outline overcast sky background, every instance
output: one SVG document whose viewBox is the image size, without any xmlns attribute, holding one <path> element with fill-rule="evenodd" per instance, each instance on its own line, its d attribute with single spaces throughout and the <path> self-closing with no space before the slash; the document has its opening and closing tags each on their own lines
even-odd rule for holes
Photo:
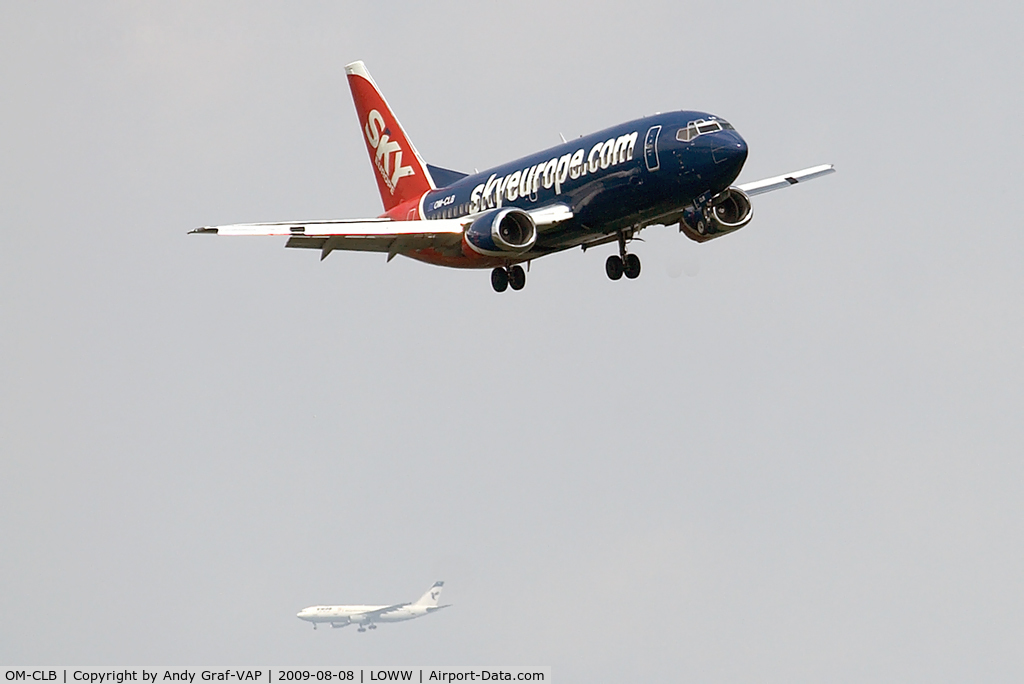
<svg viewBox="0 0 1024 684">
<path fill-rule="evenodd" d="M 0 663 L 62 665 L 551 665 L 557 681 L 1019 681 L 1024 675 L 1023 240 L 1020 212 L 1022 9 L 1010 3 L 763 3 L 589 2 L 479 3 L 10 3 L 0 7 L 0 228 Z M 447 270 L 381 255 L 285 251 L 282 239 L 185 235 L 199 224 L 371 216 L 382 211 L 342 68 L 357 58 L 364 60 L 421 153 L 431 163 L 472 172 L 653 111 L 704 109 L 732 121 L 751 149 L 741 182 L 831 162 L 838 174 L 755 200 L 755 221 L 740 232 L 700 246 L 663 226 L 643 231 L 641 279 L 609 282 L 602 262 L 613 246 L 535 261 L 525 291 L 494 294 L 487 272 Z M 294 614 L 307 604 L 411 601 L 441 578 L 448 611 L 366 633 L 312 629 Z"/>
</svg>

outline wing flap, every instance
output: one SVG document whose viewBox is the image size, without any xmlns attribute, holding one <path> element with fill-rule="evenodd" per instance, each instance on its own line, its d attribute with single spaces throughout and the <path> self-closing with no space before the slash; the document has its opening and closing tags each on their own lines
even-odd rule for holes
<svg viewBox="0 0 1024 684">
<path fill-rule="evenodd" d="M 301 248 L 322 250 L 327 243 L 331 241 L 331 249 L 341 249 L 350 251 L 387 252 L 390 246 L 396 239 L 395 237 L 348 237 L 342 236 L 322 237 L 307 237 L 291 236 L 286 244 L 286 248 Z"/>
<path fill-rule="evenodd" d="M 736 186 L 750 197 L 781 189 L 835 172 L 833 165 L 820 165 L 783 175 L 764 179 Z"/>
</svg>

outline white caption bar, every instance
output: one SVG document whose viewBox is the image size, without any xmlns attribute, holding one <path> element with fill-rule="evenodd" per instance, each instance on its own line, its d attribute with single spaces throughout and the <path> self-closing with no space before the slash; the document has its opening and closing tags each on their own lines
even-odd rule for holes
<svg viewBox="0 0 1024 684">
<path fill-rule="evenodd" d="M 377 682 L 407 682 L 415 684 L 470 682 L 551 682 L 551 667 L 403 667 L 360 667 L 323 668 L 267 667 L 202 668 L 180 667 L 1 667 L 0 684 L 192 684 L 208 682 L 239 684 L 347 684 Z"/>
</svg>

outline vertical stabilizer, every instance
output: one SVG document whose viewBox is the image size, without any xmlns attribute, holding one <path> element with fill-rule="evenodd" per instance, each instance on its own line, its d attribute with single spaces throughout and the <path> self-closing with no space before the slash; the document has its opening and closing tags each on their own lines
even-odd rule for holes
<svg viewBox="0 0 1024 684">
<path fill-rule="evenodd" d="M 346 72 L 363 135 L 375 174 L 385 211 L 411 199 L 416 199 L 435 186 L 426 165 L 412 144 L 361 60 L 345 66 Z"/>
<path fill-rule="evenodd" d="M 437 607 L 438 601 L 444 582 L 442 581 L 438 581 L 421 597 L 413 605 L 420 606 Z"/>
</svg>

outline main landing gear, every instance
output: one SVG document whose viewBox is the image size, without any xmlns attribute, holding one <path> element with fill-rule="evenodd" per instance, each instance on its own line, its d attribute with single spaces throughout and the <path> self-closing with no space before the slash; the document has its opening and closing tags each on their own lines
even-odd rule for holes
<svg viewBox="0 0 1024 684">
<path fill-rule="evenodd" d="M 634 254 L 626 253 L 626 238 L 624 233 L 620 232 L 618 236 L 619 248 L 619 255 L 613 255 L 608 257 L 605 264 L 607 276 L 612 280 L 618 280 L 624 275 L 630 279 L 635 279 L 640 275 L 641 269 L 640 259 Z"/>
<path fill-rule="evenodd" d="M 521 290 L 525 287 L 526 281 L 526 273 L 520 264 L 508 267 L 502 267 L 493 269 L 491 276 L 491 282 L 493 289 L 497 292 L 504 292 L 510 286 L 515 290 Z"/>
</svg>

